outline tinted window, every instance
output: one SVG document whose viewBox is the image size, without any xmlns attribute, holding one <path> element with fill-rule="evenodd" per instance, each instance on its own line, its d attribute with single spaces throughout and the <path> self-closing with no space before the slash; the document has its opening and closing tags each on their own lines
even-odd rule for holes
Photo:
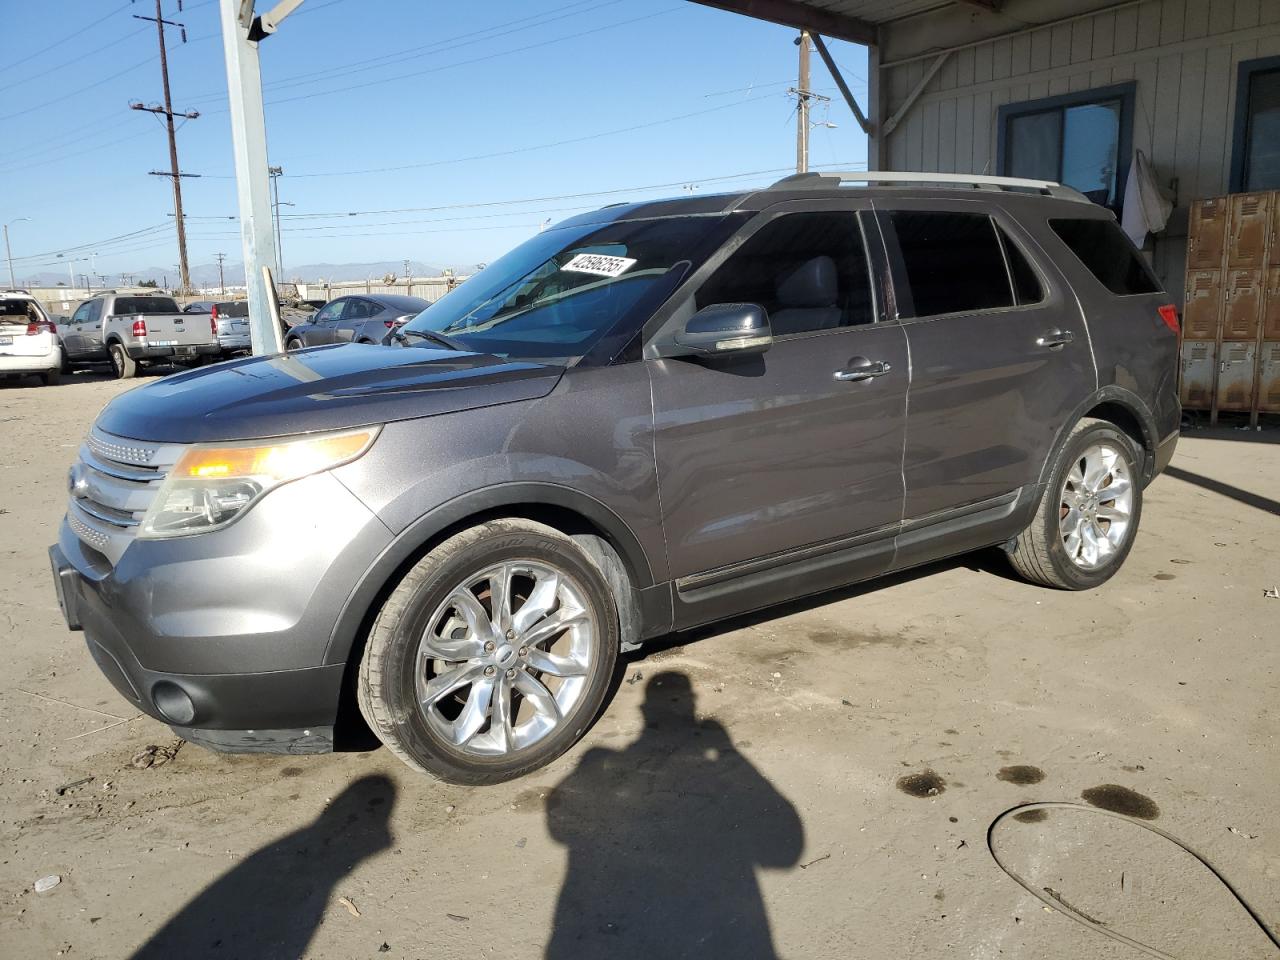
<svg viewBox="0 0 1280 960">
<path fill-rule="evenodd" d="M 142 297 L 117 297 L 114 302 L 113 315 L 174 314 L 179 312 L 176 302 L 172 298 Z"/>
<path fill-rule="evenodd" d="M 698 308 L 717 303 L 755 303 L 767 309 L 775 336 L 874 322 L 874 315 L 868 269 L 856 213 L 851 212 L 789 214 L 774 219 L 751 236 L 700 288 L 695 299 Z"/>
<path fill-rule="evenodd" d="M 1156 293 L 1160 289 L 1131 243 L 1114 221 L 1093 219 L 1051 219 L 1050 226 L 1079 259 L 1108 290 L 1117 295 Z"/>
<path fill-rule="evenodd" d="M 1044 293 L 1038 276 L 1019 246 L 1008 236 L 1007 232 L 997 225 L 997 230 L 1003 245 L 1014 287 L 1017 303 L 1021 305 L 1039 304 L 1044 298 Z"/>
<path fill-rule="evenodd" d="M 994 224 L 989 216 L 980 214 L 937 212 L 893 211 L 887 215 L 892 231 L 896 235 L 917 317 L 1000 308 L 1013 305 L 1013 297 L 1004 257 Z"/>
<path fill-rule="evenodd" d="M 215 305 L 220 317 L 247 317 L 249 313 L 247 300 L 241 301 L 220 302 Z"/>
<path fill-rule="evenodd" d="M 375 314 L 379 309 L 369 301 L 354 299 L 348 301 L 342 316 L 343 320 L 356 320 L 365 319 Z"/>
<path fill-rule="evenodd" d="M 1280 69 L 1255 72 L 1249 77 L 1246 130 L 1244 191 L 1270 190 L 1280 187 Z"/>
<path fill-rule="evenodd" d="M 18 318 L 25 324 L 30 319 L 37 319 L 32 306 L 32 302 L 27 300 L 13 299 L 0 300 L 0 318 L 0 322 L 13 321 L 8 318 Z"/>
</svg>

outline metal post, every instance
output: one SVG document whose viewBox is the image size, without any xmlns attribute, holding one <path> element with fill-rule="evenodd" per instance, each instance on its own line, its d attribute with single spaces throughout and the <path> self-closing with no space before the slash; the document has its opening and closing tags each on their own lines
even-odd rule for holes
<svg viewBox="0 0 1280 960">
<path fill-rule="evenodd" d="M 227 75 L 240 224 L 251 333 L 251 349 L 254 354 L 278 353 L 282 350 L 279 327 L 272 321 L 269 298 L 275 298 L 275 291 L 266 288 L 262 267 L 272 265 L 276 259 L 276 245 L 272 230 L 271 199 L 258 41 L 248 39 L 254 23 L 252 0 L 219 0 Z"/>
<path fill-rule="evenodd" d="M 797 92 L 798 101 L 797 112 L 797 173 L 804 173 L 808 171 L 809 139 L 810 54 L 809 35 L 808 31 L 801 31 L 798 41 L 799 51 L 799 60 Z"/>
<path fill-rule="evenodd" d="M 4 224 L 4 239 L 10 277 L 10 284 L 11 288 L 16 288 L 16 284 L 9 241 L 8 224 Z"/>
<path fill-rule="evenodd" d="M 274 280 L 277 284 L 283 280 L 281 228 L 280 217 L 280 202 L 278 192 L 278 179 L 283 173 L 283 168 L 279 166 L 268 166 L 268 173 L 271 179 L 273 202 L 273 217 L 276 245 L 276 268 Z"/>
</svg>

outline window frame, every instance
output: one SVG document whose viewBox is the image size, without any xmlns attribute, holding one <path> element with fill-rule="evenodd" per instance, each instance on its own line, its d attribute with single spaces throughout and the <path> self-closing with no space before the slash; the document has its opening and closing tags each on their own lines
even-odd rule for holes
<svg viewBox="0 0 1280 960">
<path fill-rule="evenodd" d="M 999 106 L 997 117 L 997 168 L 1001 175 L 1009 175 L 1009 130 L 1011 121 L 1021 117 L 1050 112 L 1058 112 L 1060 132 L 1065 121 L 1065 112 L 1068 108 L 1095 104 L 1118 99 L 1121 103 L 1119 136 L 1117 146 L 1116 195 L 1114 205 L 1097 204 L 1118 214 L 1123 208 L 1126 187 L 1134 150 L 1133 135 L 1137 81 L 1128 82 Z M 1053 179 L 1061 183 L 1063 157 L 1060 143 L 1057 175 Z"/>
<path fill-rule="evenodd" d="M 1254 74 L 1280 72 L 1280 55 L 1242 61 L 1238 64 L 1235 97 L 1235 109 L 1231 151 L 1231 160 L 1229 176 L 1229 193 L 1245 192 L 1249 114 L 1249 91 Z"/>
<path fill-rule="evenodd" d="M 904 325 L 961 317 L 998 315 L 1014 312 L 1027 312 L 1053 308 L 1061 301 L 1060 287 L 1031 251 L 1041 249 L 1016 219 L 1001 208 L 984 201 L 963 199 L 951 200 L 904 199 L 876 202 L 875 212 L 884 240 L 888 270 L 893 290 L 893 300 L 896 305 L 896 321 Z M 993 225 L 993 231 L 999 244 L 1012 303 L 1006 306 L 957 311 L 939 314 L 915 315 L 914 296 L 898 242 L 888 217 L 892 212 L 954 214 L 967 214 L 987 217 Z M 1009 238 L 1037 276 L 1043 297 L 1035 303 L 1019 304 L 1017 292 L 1002 234 Z"/>
</svg>

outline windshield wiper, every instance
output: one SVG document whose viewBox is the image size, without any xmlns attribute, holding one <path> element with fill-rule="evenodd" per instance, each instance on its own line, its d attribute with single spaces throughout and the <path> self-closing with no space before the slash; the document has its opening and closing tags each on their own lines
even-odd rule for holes
<svg viewBox="0 0 1280 960">
<path fill-rule="evenodd" d="M 392 336 L 396 339 L 402 341 L 417 337 L 424 339 L 451 350 L 462 352 L 470 352 L 467 347 L 444 335 L 431 330 L 405 329 L 397 329 Z"/>
</svg>

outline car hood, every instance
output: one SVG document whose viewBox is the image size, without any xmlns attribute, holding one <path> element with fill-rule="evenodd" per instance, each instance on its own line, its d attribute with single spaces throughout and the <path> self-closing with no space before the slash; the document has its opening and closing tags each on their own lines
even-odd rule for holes
<svg viewBox="0 0 1280 960">
<path fill-rule="evenodd" d="M 543 397 L 553 389 L 563 372 L 563 367 L 502 360 L 497 356 L 420 347 L 398 348 L 358 343 L 314 348 L 274 356 L 252 357 L 164 378 L 119 396 L 104 409 L 96 424 L 114 435 L 151 441 L 194 442 L 261 438 L 324 430 L 332 430 L 421 417 Z"/>
</svg>

